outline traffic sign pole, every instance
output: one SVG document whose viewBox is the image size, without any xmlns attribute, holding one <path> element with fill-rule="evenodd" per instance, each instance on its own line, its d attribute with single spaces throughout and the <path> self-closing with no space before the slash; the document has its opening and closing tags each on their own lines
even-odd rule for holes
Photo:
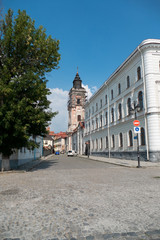
<svg viewBox="0 0 160 240">
<path fill-rule="evenodd" d="M 140 121 L 138 120 L 134 120 L 133 125 L 134 123 L 135 128 L 134 126 L 134 132 L 137 133 L 137 156 L 138 164 L 137 168 L 138 168 L 142 167 L 140 165 L 140 161 L 139 146 L 139 140 L 138 133 L 140 133 L 140 127 L 137 127 L 140 125 Z"/>
</svg>

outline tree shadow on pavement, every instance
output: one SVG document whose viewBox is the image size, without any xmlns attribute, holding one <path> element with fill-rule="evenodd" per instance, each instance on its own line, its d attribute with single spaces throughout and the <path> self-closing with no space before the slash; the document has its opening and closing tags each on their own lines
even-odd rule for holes
<svg viewBox="0 0 160 240">
<path fill-rule="evenodd" d="M 41 170 L 49 168 L 53 166 L 53 165 L 57 165 L 58 163 L 58 159 L 53 159 L 55 160 L 44 160 L 39 163 L 35 166 L 34 166 L 28 171 L 31 172 Z"/>
</svg>

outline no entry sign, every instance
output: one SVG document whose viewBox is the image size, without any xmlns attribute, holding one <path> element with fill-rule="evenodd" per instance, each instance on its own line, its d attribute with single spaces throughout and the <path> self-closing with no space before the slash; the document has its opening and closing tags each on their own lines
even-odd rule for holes
<svg viewBox="0 0 160 240">
<path fill-rule="evenodd" d="M 139 126 L 140 125 L 140 121 L 138 120 L 134 120 L 133 122 L 134 126 Z"/>
</svg>

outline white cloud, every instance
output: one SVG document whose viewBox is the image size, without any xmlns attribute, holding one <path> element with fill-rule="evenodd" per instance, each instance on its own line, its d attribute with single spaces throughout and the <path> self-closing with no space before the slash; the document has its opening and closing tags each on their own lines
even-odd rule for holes
<svg viewBox="0 0 160 240">
<path fill-rule="evenodd" d="M 50 107 L 54 113 L 55 112 L 58 111 L 59 113 L 52 119 L 50 127 L 51 129 L 51 131 L 53 131 L 56 133 L 63 131 L 63 132 L 67 131 L 68 127 L 68 112 L 67 108 L 68 96 L 69 91 L 65 91 L 62 89 L 56 88 L 54 89 L 50 89 L 51 94 L 48 96 L 48 100 L 51 102 Z M 91 88 L 88 87 L 88 85 L 83 85 L 82 83 L 82 85 L 86 90 L 88 94 L 88 99 L 90 98 L 97 89 L 97 87 L 95 86 Z"/>
<path fill-rule="evenodd" d="M 67 108 L 68 96 L 68 91 L 64 91 L 63 89 L 54 88 L 56 89 L 50 89 L 51 93 L 48 97 L 48 100 L 51 101 L 50 107 L 54 113 L 55 112 L 58 111 L 59 113 L 53 118 L 50 126 L 51 130 L 57 133 L 61 131 L 67 131 L 68 125 L 68 112 Z"/>
<path fill-rule="evenodd" d="M 86 90 L 88 95 L 88 100 L 95 92 L 96 90 L 97 92 L 97 87 L 95 86 L 91 88 L 88 87 L 88 85 L 83 85 L 82 83 L 82 88 L 83 86 Z"/>
</svg>

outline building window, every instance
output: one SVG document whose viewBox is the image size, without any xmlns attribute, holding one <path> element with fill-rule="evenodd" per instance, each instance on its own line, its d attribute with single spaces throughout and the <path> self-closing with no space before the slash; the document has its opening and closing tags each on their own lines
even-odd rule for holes
<svg viewBox="0 0 160 240">
<path fill-rule="evenodd" d="M 102 127 L 102 115 L 100 115 L 100 127 Z"/>
<path fill-rule="evenodd" d="M 96 103 L 96 111 L 98 111 L 98 103 Z"/>
<path fill-rule="evenodd" d="M 133 142 L 132 131 L 130 129 L 129 134 L 129 146 L 133 146 Z"/>
<path fill-rule="evenodd" d="M 108 112 L 106 112 L 105 115 L 105 124 L 108 125 Z"/>
<path fill-rule="evenodd" d="M 108 136 L 106 136 L 106 149 L 108 149 Z"/>
<path fill-rule="evenodd" d="M 77 99 L 77 104 L 80 104 L 80 99 Z"/>
<path fill-rule="evenodd" d="M 112 136 L 112 148 L 116 147 L 115 146 L 115 139 L 113 134 Z"/>
<path fill-rule="evenodd" d="M 105 102 L 107 105 L 107 95 L 105 95 Z"/>
<path fill-rule="evenodd" d="M 131 87 L 130 86 L 130 79 L 128 75 L 127 77 L 127 88 Z"/>
<path fill-rule="evenodd" d="M 94 106 L 92 106 L 92 114 L 94 114 Z"/>
<path fill-rule="evenodd" d="M 98 129 L 98 118 L 96 118 L 96 129 Z"/>
<path fill-rule="evenodd" d="M 111 90 L 111 100 L 113 100 L 113 90 Z"/>
<path fill-rule="evenodd" d="M 78 121 L 81 121 L 81 115 L 78 115 L 77 118 Z"/>
<path fill-rule="evenodd" d="M 137 69 L 137 81 L 141 79 L 141 70 L 140 65 Z"/>
<path fill-rule="evenodd" d="M 122 111 L 121 102 L 118 106 L 119 119 L 119 120 L 122 119 Z"/>
<path fill-rule="evenodd" d="M 112 108 L 111 111 L 111 119 L 112 117 L 111 121 L 114 122 L 114 108 Z"/>
<path fill-rule="evenodd" d="M 120 147 L 123 147 L 123 136 L 121 132 L 119 136 L 120 143 Z"/>
<path fill-rule="evenodd" d="M 92 120 L 92 130 L 94 130 L 94 120 Z"/>
<path fill-rule="evenodd" d="M 96 149 L 98 149 L 98 139 L 96 139 Z"/>
<path fill-rule="evenodd" d="M 91 111 L 89 108 L 89 116 L 90 118 Z"/>
<path fill-rule="evenodd" d="M 145 132 L 144 128 L 141 128 L 141 145 L 145 145 Z"/>
<path fill-rule="evenodd" d="M 127 102 L 128 114 L 129 116 L 131 113 L 131 98 L 128 98 Z"/>
<path fill-rule="evenodd" d="M 102 108 L 102 98 L 100 101 L 100 108 Z"/>
<path fill-rule="evenodd" d="M 143 108 L 143 94 L 141 90 L 138 94 L 138 103 L 140 107 L 140 110 L 144 109 Z"/>
<path fill-rule="evenodd" d="M 94 149 L 94 140 L 92 140 L 92 149 Z"/>
<path fill-rule="evenodd" d="M 101 137 L 100 142 L 100 149 L 104 148 L 103 147 L 103 139 Z"/>
<path fill-rule="evenodd" d="M 118 93 L 120 96 L 121 92 L 121 86 L 119 82 L 118 87 Z"/>
</svg>

